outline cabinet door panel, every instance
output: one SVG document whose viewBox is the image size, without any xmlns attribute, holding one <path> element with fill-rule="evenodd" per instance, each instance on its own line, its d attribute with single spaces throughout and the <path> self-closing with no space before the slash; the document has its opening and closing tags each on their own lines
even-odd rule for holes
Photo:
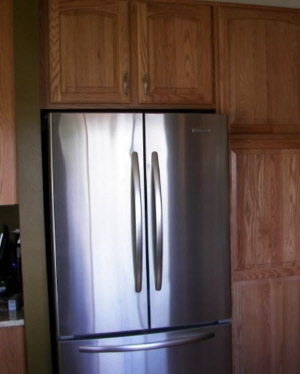
<svg viewBox="0 0 300 374">
<path fill-rule="evenodd" d="M 300 276 L 277 279 L 273 279 L 261 281 L 241 282 L 235 282 L 233 289 L 234 302 L 233 305 L 233 338 L 234 374 L 265 374 L 269 373 L 276 374 L 286 373 L 291 374 L 298 374 L 300 370 L 300 357 L 298 353 L 300 342 L 300 300 Z"/>
<path fill-rule="evenodd" d="M 51 103 L 66 103 L 129 102 L 129 94 L 123 91 L 123 76 L 127 73 L 127 80 L 129 75 L 129 41 L 128 8 L 127 1 L 120 0 L 99 2 L 95 0 L 87 2 L 82 1 L 66 3 L 62 0 L 50 0 L 50 87 Z"/>
<path fill-rule="evenodd" d="M 221 8 L 219 17 L 220 25 L 219 31 L 220 45 L 220 58 L 221 98 L 221 110 L 229 114 L 230 131 L 238 133 L 247 132 L 259 133 L 286 132 L 300 132 L 300 13 L 276 12 L 278 11 Z"/>
<path fill-rule="evenodd" d="M 108 89 L 114 87 L 114 77 L 118 73 L 111 68 L 114 64 L 115 54 L 116 36 L 114 22 L 114 17 L 104 15 L 100 12 L 86 12 L 73 11 L 69 12 L 65 12 L 61 14 L 61 59 L 67 63 L 61 66 L 62 78 L 62 91 L 76 93 L 76 91 L 82 92 L 87 91 L 91 93 L 97 93 L 97 88 L 102 87 Z M 87 51 L 93 49 L 98 53 L 90 53 L 88 63 L 86 64 L 86 54 L 82 53 L 84 47 Z M 79 69 L 85 64 L 85 69 Z M 88 34 L 85 30 L 89 30 Z"/>
<path fill-rule="evenodd" d="M 279 265 L 292 266 L 300 261 L 300 236 L 299 232 L 300 214 L 298 207 L 300 203 L 300 177 L 299 173 L 300 161 L 300 150 L 278 149 L 273 150 L 250 149 L 246 150 L 238 150 L 232 153 L 232 167 L 236 169 L 235 193 L 232 198 L 236 200 L 236 209 L 233 213 L 238 226 L 235 249 L 233 255 L 233 267 L 235 271 L 242 271 L 260 266 L 269 267 Z"/>
<path fill-rule="evenodd" d="M 137 7 L 138 23 L 138 59 L 139 101 L 143 103 L 185 103 L 212 104 L 214 99 L 213 94 L 212 59 L 212 40 L 211 7 L 205 6 L 183 4 L 138 3 Z"/>
</svg>

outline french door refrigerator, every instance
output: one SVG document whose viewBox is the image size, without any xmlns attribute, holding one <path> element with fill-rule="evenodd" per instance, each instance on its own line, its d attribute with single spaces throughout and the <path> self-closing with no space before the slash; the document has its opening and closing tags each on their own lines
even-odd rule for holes
<svg viewBox="0 0 300 374">
<path fill-rule="evenodd" d="M 56 341 L 60 374 L 226 374 L 231 372 L 230 345 L 230 297 L 228 199 L 228 163 L 226 118 L 222 115 L 191 113 L 68 113 L 50 113 L 48 120 L 49 167 L 50 183 L 53 282 L 56 326 Z"/>
</svg>

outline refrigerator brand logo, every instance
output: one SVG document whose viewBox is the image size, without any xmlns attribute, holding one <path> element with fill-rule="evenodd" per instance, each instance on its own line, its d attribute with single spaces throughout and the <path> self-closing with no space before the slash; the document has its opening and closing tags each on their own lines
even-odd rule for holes
<svg viewBox="0 0 300 374">
<path fill-rule="evenodd" d="M 192 131 L 192 133 L 210 133 L 211 131 L 211 129 L 207 128 L 202 129 L 198 128 L 193 128 Z"/>
</svg>

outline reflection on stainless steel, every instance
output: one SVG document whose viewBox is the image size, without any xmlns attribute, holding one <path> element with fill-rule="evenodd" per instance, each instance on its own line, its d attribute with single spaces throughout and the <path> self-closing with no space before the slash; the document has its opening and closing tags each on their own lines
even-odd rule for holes
<svg viewBox="0 0 300 374">
<path fill-rule="evenodd" d="M 55 285 L 59 363 L 61 374 L 187 374 L 227 374 L 231 373 L 230 348 L 230 324 L 215 322 L 230 318 L 229 242 L 228 231 L 228 165 L 226 120 L 224 116 L 190 113 L 147 114 L 135 113 L 91 113 L 55 113 L 50 116 L 49 134 L 50 142 L 51 204 Z"/>
<path fill-rule="evenodd" d="M 154 288 L 155 260 L 155 244 L 149 234 L 150 278 L 150 287 L 151 327 L 177 326 L 227 318 L 230 314 L 228 210 L 228 178 L 227 131 L 225 117 L 216 115 L 180 114 L 169 113 L 167 114 L 146 114 L 146 157 L 148 209 L 148 222 L 150 234 L 155 229 L 152 222 L 153 206 L 151 199 L 151 168 L 153 151 L 159 155 L 163 222 L 163 267 L 162 288 L 159 292 Z M 198 132 L 192 132 L 196 127 Z"/>
<path fill-rule="evenodd" d="M 154 254 L 155 270 L 155 290 L 160 291 L 162 287 L 163 256 L 163 232 L 162 209 L 162 202 L 161 187 L 160 178 L 159 161 L 157 152 L 153 152 L 151 160 L 152 160 L 152 187 L 153 185 L 152 193 L 153 205 L 152 203 L 153 215 L 153 224 L 154 228 L 153 233 L 153 250 Z"/>
<path fill-rule="evenodd" d="M 132 211 L 131 206 L 132 184 L 132 152 L 143 154 L 142 131 L 142 114 L 78 114 L 52 114 L 51 126 L 53 150 L 52 151 L 53 213 L 55 225 L 55 249 L 58 302 L 59 334 L 63 336 L 88 334 L 147 328 L 147 297 L 146 290 L 136 294 L 134 262 L 135 239 L 132 232 Z M 140 179 L 141 189 L 140 198 L 144 206 L 143 180 Z M 143 164 L 139 163 L 139 173 L 143 176 Z M 144 259 L 143 283 L 146 284 Z M 145 247 L 144 236 L 141 233 L 143 249 Z"/>
<path fill-rule="evenodd" d="M 54 236 L 54 251 L 59 253 L 59 257 L 70 258 L 71 266 L 65 266 L 54 254 L 56 267 L 57 287 L 56 292 L 59 296 L 58 300 L 64 300 L 65 308 L 63 317 L 57 310 L 58 318 L 62 317 L 62 324 L 68 324 L 78 320 L 90 330 L 95 328 L 94 322 L 93 283 L 93 271 L 92 264 L 93 256 L 91 248 L 90 202 L 87 153 L 88 143 L 84 117 L 72 116 L 72 120 L 66 123 L 63 127 L 56 127 L 55 131 L 51 133 L 52 148 L 51 157 L 51 165 L 54 171 L 52 181 L 52 212 Z M 83 283 L 87 290 L 75 299 L 71 295 L 72 290 L 81 289 Z M 72 149 L 78 149 L 81 151 L 74 153 Z M 52 120 L 49 127 L 55 126 Z M 85 269 L 84 273 L 78 270 Z M 79 301 L 81 306 L 77 308 Z M 60 333 L 63 329 L 58 328 Z"/>
<path fill-rule="evenodd" d="M 126 96 L 127 96 L 128 88 L 128 73 L 124 71 L 123 74 L 123 95 Z"/>
<path fill-rule="evenodd" d="M 141 190 L 138 153 L 136 152 L 132 152 L 132 175 L 133 195 L 133 199 L 134 205 L 132 214 L 134 215 L 135 221 L 134 229 L 135 233 L 134 237 L 135 237 L 133 244 L 135 253 L 135 264 L 134 262 L 135 270 L 135 288 L 136 292 L 141 292 L 142 286 L 142 274 L 143 256 L 142 221 L 142 207 Z"/>
<path fill-rule="evenodd" d="M 197 374 L 201 373 L 210 374 L 231 374 L 230 355 L 230 326 L 225 326 L 209 327 L 198 329 L 193 329 L 191 333 L 182 331 L 178 332 L 151 334 L 118 338 L 108 338 L 78 341 L 62 342 L 59 343 L 59 351 L 61 359 L 61 371 L 66 373 L 79 374 L 85 373 L 98 374 L 169 374 Z M 166 342 L 183 338 L 185 333 L 186 340 L 189 334 L 196 336 L 202 334 L 212 338 L 204 340 L 200 340 L 181 345 L 165 348 L 161 347 L 156 349 L 125 352 L 98 353 L 96 352 L 79 352 L 80 347 L 108 347 L 155 344 L 162 341 Z"/>
<path fill-rule="evenodd" d="M 109 346 L 87 346 L 79 347 L 79 352 L 86 353 L 98 353 L 127 352 L 145 350 L 149 350 L 166 348 L 188 344 L 213 338 L 216 335 L 213 333 L 199 333 L 199 334 L 181 338 L 155 342 L 149 343 L 123 345 Z"/>
<path fill-rule="evenodd" d="M 148 76 L 147 72 L 144 72 L 142 76 L 143 85 L 144 91 L 144 96 L 147 97 L 148 95 Z"/>
</svg>

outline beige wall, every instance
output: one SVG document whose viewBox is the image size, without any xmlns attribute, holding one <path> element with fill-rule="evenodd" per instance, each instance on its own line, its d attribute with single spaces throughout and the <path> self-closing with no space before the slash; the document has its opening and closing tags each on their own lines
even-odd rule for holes
<svg viewBox="0 0 300 374">
<path fill-rule="evenodd" d="M 47 374 L 51 372 L 50 344 L 45 253 L 42 182 L 39 104 L 39 68 L 38 45 L 38 0 L 14 0 L 15 6 L 15 51 L 16 91 L 16 113 L 17 135 L 19 192 L 20 225 L 22 236 L 22 255 L 24 287 L 26 336 L 29 374 Z M 280 6 L 300 8 L 300 0 L 235 0 L 236 3 L 258 4 L 274 6 Z M 231 2 L 227 0 L 219 0 L 223 2 Z"/>
<path fill-rule="evenodd" d="M 49 324 L 45 254 L 42 182 L 41 146 L 40 137 L 39 86 L 38 4 L 39 0 L 14 0 L 15 46 L 16 121 L 17 135 L 19 210 L 22 247 L 22 262 L 24 295 L 25 327 L 29 374 L 51 374 L 51 368 Z"/>
</svg>

